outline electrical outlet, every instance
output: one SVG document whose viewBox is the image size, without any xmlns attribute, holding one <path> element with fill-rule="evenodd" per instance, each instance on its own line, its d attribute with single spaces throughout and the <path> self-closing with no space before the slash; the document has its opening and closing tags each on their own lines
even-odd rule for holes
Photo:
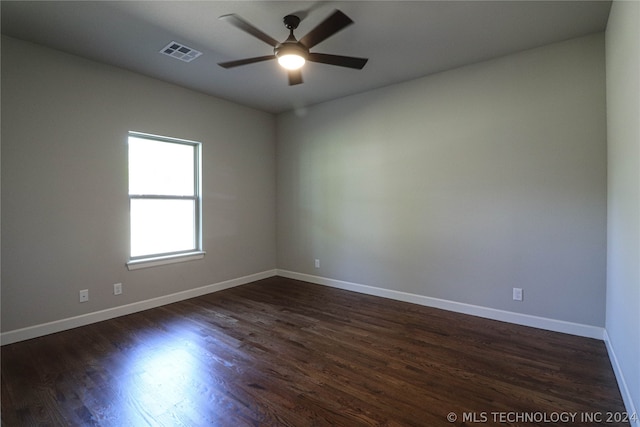
<svg viewBox="0 0 640 427">
<path fill-rule="evenodd" d="M 523 289 L 521 288 L 513 288 L 513 300 L 518 301 L 522 301 L 523 299 Z"/>
<path fill-rule="evenodd" d="M 320 268 L 320 261 L 319 259 L 315 259 L 315 268 Z"/>
<path fill-rule="evenodd" d="M 122 294 L 122 283 L 117 283 L 113 285 L 113 291 L 114 295 L 118 295 Z"/>
<path fill-rule="evenodd" d="M 79 293 L 79 301 L 80 303 L 87 302 L 89 299 L 89 290 L 85 289 L 86 290 L 80 290 Z"/>
</svg>

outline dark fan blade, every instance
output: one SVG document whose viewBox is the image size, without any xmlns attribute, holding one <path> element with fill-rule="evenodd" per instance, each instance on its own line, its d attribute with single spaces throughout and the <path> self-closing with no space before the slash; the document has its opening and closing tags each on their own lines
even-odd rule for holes
<svg viewBox="0 0 640 427">
<path fill-rule="evenodd" d="M 263 56 L 243 59 L 239 60 L 225 62 L 217 64 L 225 68 L 230 68 L 250 64 L 254 63 L 269 60 L 277 58 L 275 55 L 266 55 L 268 56 Z"/>
<path fill-rule="evenodd" d="M 235 14 L 231 14 L 227 15 L 219 16 L 219 19 L 224 20 L 228 22 L 238 28 L 250 34 L 273 47 L 276 47 L 279 43 L 279 42 L 255 27 L 251 24 L 239 16 Z"/>
<path fill-rule="evenodd" d="M 339 10 L 335 10 L 334 13 L 317 26 L 301 39 L 299 41 L 309 49 L 323 41 L 354 22 L 352 20 Z"/>
<path fill-rule="evenodd" d="M 344 56 L 326 54 L 318 53 L 309 53 L 307 58 L 309 61 L 339 66 L 357 69 L 362 69 L 365 65 L 369 59 L 364 58 L 360 58 Z"/>
<path fill-rule="evenodd" d="M 303 83 L 302 75 L 300 69 L 296 70 L 289 70 L 288 72 L 289 84 L 290 86 L 299 84 Z"/>
</svg>

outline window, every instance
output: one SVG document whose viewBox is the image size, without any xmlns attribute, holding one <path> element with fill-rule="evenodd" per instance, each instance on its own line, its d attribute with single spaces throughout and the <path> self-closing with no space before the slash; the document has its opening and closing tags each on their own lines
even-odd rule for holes
<svg viewBox="0 0 640 427">
<path fill-rule="evenodd" d="M 201 143 L 131 132 L 128 137 L 129 157 L 130 245 L 130 260 L 128 264 L 129 269 L 146 267 L 173 262 L 202 258 L 204 254 L 201 242 L 201 198 L 200 161 Z"/>
</svg>

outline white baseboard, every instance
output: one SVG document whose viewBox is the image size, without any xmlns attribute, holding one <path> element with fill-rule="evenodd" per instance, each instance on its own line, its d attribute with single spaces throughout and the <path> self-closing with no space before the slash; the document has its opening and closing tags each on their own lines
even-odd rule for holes
<svg viewBox="0 0 640 427">
<path fill-rule="evenodd" d="M 602 340 L 604 339 L 604 328 L 559 320 L 501 310 L 414 294 L 343 281 L 278 269 L 276 274 L 280 276 L 295 279 L 332 287 L 416 304 L 505 322 L 574 335 Z"/>
<path fill-rule="evenodd" d="M 238 286 L 266 278 L 275 276 L 278 271 L 274 269 L 201 287 L 116 307 L 72 317 L 6 332 L 0 334 L 0 345 L 5 345 L 78 327 L 149 309 L 184 300 Z"/>
<path fill-rule="evenodd" d="M 1 333 L 0 338 L 1 345 L 9 344 L 129 314 L 238 286 L 277 275 L 341 289 L 452 311 L 526 326 L 603 340 L 605 336 L 604 328 L 523 314 L 479 306 L 403 292 L 294 272 L 286 270 L 274 269 L 234 279 L 176 293 L 138 302 L 28 327 Z"/>
<path fill-rule="evenodd" d="M 529 315 L 490 308 L 381 288 L 285 270 L 274 269 L 164 296 L 64 319 L 6 332 L 0 334 L 0 344 L 5 345 L 110 319 L 223 290 L 271 277 L 276 275 L 317 284 L 421 305 L 516 324 L 596 339 L 604 340 L 609 356 L 628 414 L 638 414 L 607 333 L 604 328 Z M 640 420 L 631 421 L 632 427 L 640 427 Z"/>
<path fill-rule="evenodd" d="M 632 427 L 640 427 L 640 414 L 635 406 L 629 389 L 615 353 L 615 350 L 605 329 L 604 335 L 604 339 L 615 376 L 617 380 L 619 389 L 621 393 L 627 414 L 635 414 L 635 419 L 629 421 Z"/>
</svg>

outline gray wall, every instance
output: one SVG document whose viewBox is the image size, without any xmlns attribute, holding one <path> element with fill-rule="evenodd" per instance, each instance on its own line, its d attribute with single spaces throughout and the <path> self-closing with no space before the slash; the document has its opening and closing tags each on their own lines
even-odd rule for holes
<svg viewBox="0 0 640 427">
<path fill-rule="evenodd" d="M 136 74 L 10 38 L 2 37 L 2 330 L 7 331 L 157 297 L 275 268 L 275 120 L 273 116 Z M 208 253 L 203 260 L 132 271 L 125 268 L 128 254 L 127 134 L 131 130 L 201 141 L 203 145 L 203 184 L 204 248 Z M 90 289 L 90 302 L 78 304 L 79 289 Z M 123 282 L 124 295 L 112 296 L 112 284 Z"/>
<path fill-rule="evenodd" d="M 628 389 L 636 410 L 640 410 L 640 167 L 640 2 L 615 1 L 612 5 L 606 33 L 607 92 L 608 186 L 608 261 L 606 319 L 606 327 L 610 342 L 625 378 Z"/>
<path fill-rule="evenodd" d="M 281 269 L 448 300 L 596 326 L 605 326 L 606 238 L 606 150 L 604 36 L 598 34 L 532 50 L 277 116 L 278 265 Z M 512 302 L 512 287 L 524 287 L 524 302 Z M 314 258 L 320 259 L 321 269 L 314 268 Z"/>
</svg>

